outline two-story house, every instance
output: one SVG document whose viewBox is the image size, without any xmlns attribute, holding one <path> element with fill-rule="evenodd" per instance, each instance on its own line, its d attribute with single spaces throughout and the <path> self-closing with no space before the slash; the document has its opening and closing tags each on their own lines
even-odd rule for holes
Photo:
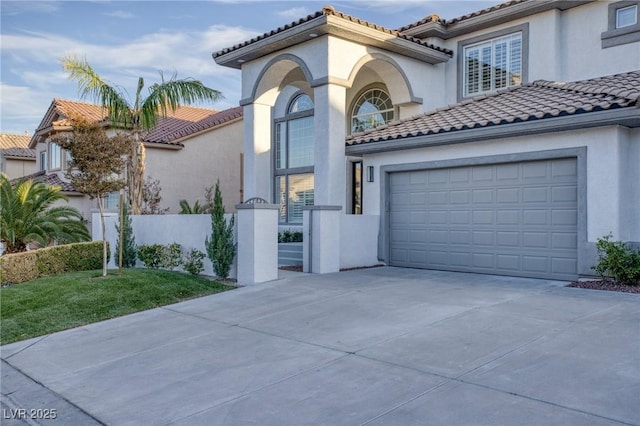
<svg viewBox="0 0 640 426">
<path fill-rule="evenodd" d="M 216 184 L 218 178 L 227 210 L 231 211 L 242 199 L 241 177 L 242 157 L 242 109 L 238 107 L 222 111 L 196 107 L 182 106 L 165 118 L 160 120 L 155 128 L 142 136 L 146 150 L 145 163 L 145 177 L 160 183 L 161 209 L 168 209 L 168 213 L 180 212 L 179 201 L 185 199 L 191 204 L 198 200 L 203 201 L 206 188 Z M 68 196 L 70 205 L 79 209 L 87 220 L 91 221 L 91 213 L 97 209 L 97 204 L 87 196 L 76 191 L 64 176 L 69 157 L 66 152 L 51 139 L 54 135 L 71 130 L 69 116 L 81 115 L 93 121 L 103 123 L 107 133 L 123 130 L 113 128 L 100 105 L 59 99 L 54 99 L 30 141 L 29 147 L 35 150 L 37 171 L 33 176 L 43 179 L 50 184 L 59 185 Z M 119 195 L 115 193 L 106 198 L 106 209 L 116 210 Z"/>
<path fill-rule="evenodd" d="M 31 174 L 35 171 L 35 154 L 33 150 L 28 148 L 31 137 L 27 134 L 22 135 L 16 134 L 6 134 L 4 133 L 0 135 L 0 173 L 4 173 L 11 179 L 16 179 Z"/>
<path fill-rule="evenodd" d="M 611 233 L 615 239 L 640 245 L 640 1 L 514 0 L 451 20 L 431 15 L 394 30 L 328 8 L 213 54 L 216 63 L 241 70 L 244 117 L 244 185 L 246 197 L 260 197 L 280 205 L 280 224 L 305 227 L 305 270 L 328 273 L 344 267 L 375 263 L 378 259 L 393 266 L 564 279 L 590 273 L 596 257 L 595 239 Z"/>
</svg>

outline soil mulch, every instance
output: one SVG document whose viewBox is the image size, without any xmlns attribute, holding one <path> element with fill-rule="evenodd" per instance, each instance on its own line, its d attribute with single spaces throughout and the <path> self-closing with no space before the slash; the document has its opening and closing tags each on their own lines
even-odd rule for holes
<svg viewBox="0 0 640 426">
<path fill-rule="evenodd" d="M 566 287 L 571 287 L 589 289 L 623 292 L 631 293 L 640 294 L 640 285 L 636 285 L 618 284 L 611 280 L 607 279 L 603 279 L 599 280 L 594 280 L 573 282 Z"/>
</svg>

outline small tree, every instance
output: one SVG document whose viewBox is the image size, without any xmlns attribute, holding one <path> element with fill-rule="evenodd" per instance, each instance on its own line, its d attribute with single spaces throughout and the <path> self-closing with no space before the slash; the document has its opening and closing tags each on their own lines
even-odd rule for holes
<svg viewBox="0 0 640 426">
<path fill-rule="evenodd" d="M 143 203 L 141 209 L 141 214 L 146 215 L 161 215 L 166 213 L 170 208 L 166 208 L 162 209 L 160 206 L 162 199 L 161 192 L 161 188 L 159 180 L 155 180 L 148 176 L 145 181 L 143 187 Z"/>
<path fill-rule="evenodd" d="M 65 175 L 79 192 L 86 194 L 92 199 L 96 199 L 100 214 L 103 245 L 103 276 L 107 276 L 107 265 L 108 259 L 104 210 L 104 197 L 111 192 L 118 191 L 124 187 L 124 167 L 131 143 L 130 139 L 127 135 L 119 134 L 110 138 L 99 124 L 91 122 L 85 118 L 80 116 L 71 117 L 72 131 L 70 135 L 58 135 L 55 139 L 56 143 L 71 154 L 71 161 L 67 165 Z"/>
<path fill-rule="evenodd" d="M 208 257 L 212 262 L 215 274 L 219 277 L 225 279 L 229 276 L 229 272 L 236 252 L 236 246 L 233 233 L 235 218 L 232 216 L 228 224 L 225 218 L 225 210 L 222 197 L 220 190 L 218 181 L 215 186 L 215 191 L 213 208 L 211 213 L 212 229 L 212 234 L 210 240 L 207 236 L 205 240 L 205 245 Z"/>
<path fill-rule="evenodd" d="M 122 239 L 118 238 L 116 245 L 116 253 L 119 253 L 121 244 L 122 244 L 122 267 L 128 268 L 135 267 L 137 256 L 137 252 L 135 242 L 135 237 L 133 233 L 132 220 L 130 214 L 130 208 L 125 200 L 122 207 L 123 216 Z M 120 228 L 117 223 L 115 226 L 117 234 L 120 236 Z"/>
</svg>

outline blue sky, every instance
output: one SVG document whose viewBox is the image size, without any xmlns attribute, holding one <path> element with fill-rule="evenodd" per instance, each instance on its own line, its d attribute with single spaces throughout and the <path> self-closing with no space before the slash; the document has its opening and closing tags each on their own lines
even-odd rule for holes
<svg viewBox="0 0 640 426">
<path fill-rule="evenodd" d="M 0 132 L 5 133 L 33 133 L 43 117 L 53 98 L 80 100 L 76 83 L 70 80 L 60 66 L 60 58 L 70 53 L 84 57 L 102 77 L 132 93 L 139 77 L 144 77 L 147 86 L 159 80 L 159 70 L 167 76 L 177 72 L 179 78 L 191 77 L 223 92 L 225 99 L 209 107 L 220 109 L 236 106 L 240 98 L 240 71 L 216 65 L 211 56 L 213 52 L 243 41 L 320 10 L 326 4 L 331 4 L 338 10 L 389 28 L 396 28 L 416 21 L 431 13 L 437 13 L 444 18 L 452 18 L 496 4 L 501 1 L 411 0 L 271 1 L 221 0 L 215 1 L 2 1 L 0 5 L 1 18 L 0 35 L 1 58 L 0 101 Z"/>
</svg>

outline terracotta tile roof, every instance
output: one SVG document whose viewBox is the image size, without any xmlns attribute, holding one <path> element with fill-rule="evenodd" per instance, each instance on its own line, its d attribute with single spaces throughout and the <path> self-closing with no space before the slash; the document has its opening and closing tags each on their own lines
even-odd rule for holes
<svg viewBox="0 0 640 426">
<path fill-rule="evenodd" d="M 431 22 L 438 22 L 443 25 L 447 26 L 462 21 L 502 9 L 521 3 L 533 0 L 511 0 L 506 2 L 461 16 L 449 20 L 440 18 L 438 15 L 434 14 L 428 16 L 420 20 L 397 29 L 397 31 L 402 32 L 421 25 Z"/>
<path fill-rule="evenodd" d="M 545 81 L 541 80 L 519 87 L 501 90 L 494 94 L 478 97 L 453 105 L 407 119 L 390 123 L 372 130 L 350 136 L 346 141 L 347 145 L 353 145 L 414 137 L 521 122 L 600 111 L 618 108 L 640 107 L 640 71 L 631 72 L 571 83 Z"/>
<path fill-rule="evenodd" d="M 8 134 L 0 134 L 0 150 L 5 157 L 35 158 L 35 150 L 27 148 L 32 137 L 28 135 Z"/>
<path fill-rule="evenodd" d="M 160 143 L 169 143 L 188 136 L 223 124 L 236 119 L 243 117 L 243 107 L 235 107 L 208 115 L 202 119 L 189 125 L 180 127 L 179 129 L 172 132 L 168 131 L 156 134 L 154 130 L 153 140 L 149 136 L 145 136 L 145 141 Z"/>
<path fill-rule="evenodd" d="M 61 180 L 57 174 L 46 174 L 45 171 L 40 171 L 35 173 L 18 178 L 12 180 L 12 182 L 23 180 L 28 180 L 30 179 L 43 181 L 45 183 L 51 186 L 57 186 L 61 187 L 62 192 L 78 192 L 70 183 L 65 181 Z"/>
<path fill-rule="evenodd" d="M 159 120 L 155 128 L 143 136 L 143 140 L 147 142 L 160 143 L 170 143 L 179 137 L 184 137 L 190 134 L 185 129 L 191 127 L 195 124 L 217 114 L 218 110 L 188 106 L 181 106 L 174 112 L 168 112 L 167 117 Z M 81 115 L 92 121 L 97 122 L 108 120 L 104 109 L 99 105 L 82 102 L 59 99 L 54 99 L 49 109 L 35 133 L 54 127 L 65 127 L 70 125 L 69 117 L 73 115 Z"/>
<path fill-rule="evenodd" d="M 396 30 L 386 28 L 335 10 L 332 6 L 325 6 L 322 10 L 268 32 L 236 45 L 213 53 L 213 57 L 216 58 L 265 39 L 269 37 L 314 20 L 326 16 L 334 16 L 344 20 L 356 23 L 366 27 L 380 31 L 384 33 L 416 43 L 450 55 L 454 54 L 451 50 L 439 47 L 425 42 L 417 38 L 406 35 Z"/>
<path fill-rule="evenodd" d="M 182 106 L 173 113 L 169 112 L 166 118 L 160 118 L 155 128 L 143 136 L 144 142 L 170 144 L 175 140 L 197 132 L 199 130 L 187 130 L 193 128 L 195 124 L 214 116 L 218 115 L 219 111 L 211 109 L 199 108 L 186 106 Z"/>
</svg>

